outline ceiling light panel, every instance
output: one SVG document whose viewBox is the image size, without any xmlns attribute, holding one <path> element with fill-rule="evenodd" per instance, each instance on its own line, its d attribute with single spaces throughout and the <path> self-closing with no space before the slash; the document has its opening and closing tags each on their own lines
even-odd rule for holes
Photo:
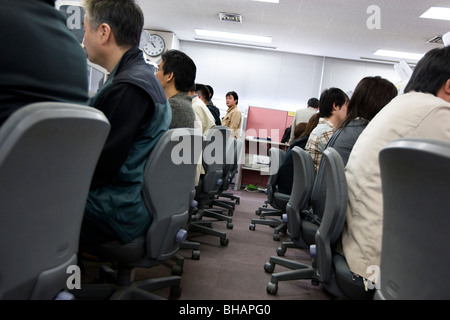
<svg viewBox="0 0 450 320">
<path fill-rule="evenodd" d="M 379 56 L 404 59 L 413 60 L 419 61 L 417 60 L 420 60 L 424 55 L 425 54 L 421 54 L 413 53 L 396 51 L 386 50 L 377 50 L 374 54 L 375 56 Z"/>
<path fill-rule="evenodd" d="M 278 5 L 279 1 L 280 0 L 253 0 L 252 1 L 264 2 L 273 3 L 277 3 Z"/>
<path fill-rule="evenodd" d="M 450 8 L 442 7 L 432 7 L 419 17 L 421 18 L 433 19 L 444 20 L 450 20 Z"/>
<path fill-rule="evenodd" d="M 242 34 L 226 32 L 216 31 L 201 29 L 195 29 L 196 34 L 199 36 L 207 37 L 212 38 L 216 38 L 232 40 L 244 41 L 253 42 L 257 42 L 270 44 L 272 42 L 272 38 L 270 37 L 265 36 L 261 36 Z"/>
</svg>

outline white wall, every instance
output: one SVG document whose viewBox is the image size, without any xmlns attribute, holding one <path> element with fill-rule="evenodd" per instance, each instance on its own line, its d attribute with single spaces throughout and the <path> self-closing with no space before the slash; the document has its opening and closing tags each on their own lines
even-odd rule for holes
<svg viewBox="0 0 450 320">
<path fill-rule="evenodd" d="M 222 116 L 226 113 L 225 96 L 228 91 L 236 91 L 239 96 L 239 108 L 246 114 L 249 106 L 256 106 L 291 111 L 305 107 L 309 98 L 314 97 L 319 98 L 322 90 L 331 87 L 338 87 L 346 92 L 353 91 L 358 82 L 365 76 L 381 76 L 396 84 L 400 79 L 392 65 L 363 62 L 278 52 L 274 51 L 235 47 L 211 44 L 180 41 L 180 48 L 194 60 L 197 66 L 197 75 L 196 82 L 211 85 L 215 91 L 213 101 L 221 110 Z"/>
</svg>

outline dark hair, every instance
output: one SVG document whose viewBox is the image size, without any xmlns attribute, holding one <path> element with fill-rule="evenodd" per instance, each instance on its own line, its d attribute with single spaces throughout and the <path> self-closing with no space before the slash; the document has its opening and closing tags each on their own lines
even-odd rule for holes
<svg viewBox="0 0 450 320">
<path fill-rule="evenodd" d="M 201 84 L 197 84 L 194 86 L 196 86 L 195 90 L 197 94 L 199 94 L 202 98 L 202 99 L 205 103 L 210 101 L 209 96 L 209 91 L 206 85 Z"/>
<path fill-rule="evenodd" d="M 310 119 L 307 124 L 305 129 L 303 133 L 300 137 L 309 136 L 314 129 L 318 124 L 320 117 L 320 113 L 315 113 Z"/>
<path fill-rule="evenodd" d="M 188 92 L 191 87 L 195 82 L 196 74 L 196 66 L 193 60 L 187 55 L 184 52 L 174 49 L 163 52 L 162 57 L 163 64 L 162 66 L 164 75 L 169 73 L 173 73 L 175 80 L 175 87 L 178 91 L 183 92 Z"/>
<path fill-rule="evenodd" d="M 365 77 L 358 83 L 348 105 L 347 114 L 345 119 L 340 125 L 341 128 L 346 126 L 354 119 L 360 117 L 368 121 L 372 120 L 374 116 L 398 94 L 398 90 L 393 83 L 376 75 L 375 77 Z"/>
<path fill-rule="evenodd" d="M 84 0 L 84 5 L 86 16 L 91 28 L 96 30 L 103 22 L 110 26 L 116 42 L 118 46 L 139 46 L 140 38 L 144 23 L 144 16 L 142 11 L 138 4 L 133 0 Z"/>
<path fill-rule="evenodd" d="M 321 117 L 328 118 L 332 116 L 333 108 L 333 103 L 340 108 L 346 103 L 349 99 L 346 93 L 340 89 L 335 87 L 324 90 L 322 93 L 319 102 L 319 110 Z"/>
<path fill-rule="evenodd" d="M 208 88 L 210 95 L 209 99 L 213 99 L 212 98 L 214 94 L 214 91 L 212 87 L 210 85 L 206 85 L 207 89 Z"/>
<path fill-rule="evenodd" d="M 443 48 L 436 48 L 429 51 L 418 63 L 415 68 L 411 78 L 405 88 L 404 92 L 407 93 L 413 91 L 432 94 L 436 96 L 438 92 L 442 87 L 446 81 L 450 80 L 450 47 L 445 47 Z"/>
<path fill-rule="evenodd" d="M 238 96 L 236 92 L 232 91 L 231 91 L 226 94 L 226 98 L 228 96 L 233 96 L 234 100 L 236 100 L 236 105 L 238 105 Z"/>
<path fill-rule="evenodd" d="M 316 98 L 310 98 L 307 103 L 309 107 L 311 107 L 317 109 L 319 106 L 319 100 Z"/>
<path fill-rule="evenodd" d="M 299 139 L 305 131 L 306 127 L 307 127 L 307 123 L 303 122 L 301 122 L 296 125 L 294 129 L 294 139 Z"/>
</svg>

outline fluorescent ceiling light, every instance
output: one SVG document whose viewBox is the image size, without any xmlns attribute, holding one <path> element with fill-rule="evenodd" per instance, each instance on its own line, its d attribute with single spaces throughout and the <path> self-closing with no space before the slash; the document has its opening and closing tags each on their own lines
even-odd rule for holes
<svg viewBox="0 0 450 320">
<path fill-rule="evenodd" d="M 253 1 L 266 2 L 275 3 L 279 3 L 279 0 L 251 0 Z"/>
<path fill-rule="evenodd" d="M 420 60 L 424 55 L 425 54 L 420 54 L 404 52 L 385 50 L 377 50 L 374 54 L 374 55 L 379 56 L 389 57 L 405 59 L 414 60 Z"/>
<path fill-rule="evenodd" d="M 216 38 L 220 38 L 232 40 L 247 41 L 254 42 L 269 43 L 273 42 L 271 37 L 242 34 L 233 33 L 227 32 L 215 31 L 199 29 L 195 29 L 196 34 L 199 36 L 209 37 Z"/>
<path fill-rule="evenodd" d="M 433 19 L 444 20 L 450 20 L 450 8 L 442 7 L 432 7 L 419 17 L 421 18 Z"/>
</svg>

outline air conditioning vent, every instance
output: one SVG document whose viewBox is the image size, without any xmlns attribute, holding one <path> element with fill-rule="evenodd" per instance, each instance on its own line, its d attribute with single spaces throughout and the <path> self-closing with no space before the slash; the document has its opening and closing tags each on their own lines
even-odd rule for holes
<svg viewBox="0 0 450 320">
<path fill-rule="evenodd" d="M 220 12 L 219 15 L 219 17 L 221 21 L 232 22 L 242 23 L 242 16 L 241 14 L 229 13 Z"/>
<path fill-rule="evenodd" d="M 443 44 L 443 40 L 442 36 L 436 36 L 427 41 L 427 43 L 439 44 Z"/>
</svg>

